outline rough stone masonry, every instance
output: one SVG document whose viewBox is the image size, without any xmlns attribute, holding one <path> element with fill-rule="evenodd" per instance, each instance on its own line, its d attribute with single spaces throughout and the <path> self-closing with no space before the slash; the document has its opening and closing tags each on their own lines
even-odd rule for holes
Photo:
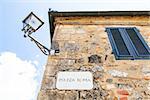
<svg viewBox="0 0 150 100">
<path fill-rule="evenodd" d="M 150 60 L 116 60 L 112 52 L 112 48 L 109 41 L 107 34 L 105 31 L 105 27 L 134 27 L 138 28 L 146 43 L 150 46 L 150 16 L 146 16 L 105 16 L 91 17 L 87 16 L 83 17 L 55 17 L 55 28 L 53 40 L 60 52 L 55 55 L 48 57 L 47 63 L 40 91 L 38 96 L 38 100 L 150 100 Z M 57 74 L 60 71 L 90 71 L 93 76 L 93 81 L 94 87 L 90 90 L 60 90 L 56 88 L 56 84 Z"/>
</svg>

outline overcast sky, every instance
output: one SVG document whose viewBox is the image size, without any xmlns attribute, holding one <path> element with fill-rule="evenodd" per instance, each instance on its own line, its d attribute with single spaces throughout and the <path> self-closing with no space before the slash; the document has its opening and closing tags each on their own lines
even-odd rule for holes
<svg viewBox="0 0 150 100">
<path fill-rule="evenodd" d="M 39 41 L 47 47 L 49 48 L 50 46 L 49 30 L 48 13 L 49 8 L 52 8 L 53 10 L 62 11 L 111 11 L 140 10 L 150 10 L 150 0 L 53 0 L 55 1 L 49 0 L 0 0 L 0 100 L 36 100 L 37 94 L 40 88 L 40 85 L 43 74 L 44 67 L 46 63 L 47 59 L 47 56 L 46 56 L 37 48 L 35 44 L 30 41 L 30 40 L 23 37 L 23 33 L 21 30 L 23 25 L 22 24 L 22 20 L 32 11 L 43 21 L 46 23 L 35 33 L 32 35 Z"/>
</svg>

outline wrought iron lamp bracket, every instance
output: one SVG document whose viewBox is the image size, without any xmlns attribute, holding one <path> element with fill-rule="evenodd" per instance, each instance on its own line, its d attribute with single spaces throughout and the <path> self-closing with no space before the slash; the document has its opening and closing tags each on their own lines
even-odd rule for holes
<svg viewBox="0 0 150 100">
<path fill-rule="evenodd" d="M 40 19 L 32 12 L 22 21 L 23 23 L 23 27 L 22 31 L 25 33 L 24 36 L 25 38 L 29 37 L 31 41 L 35 43 L 38 48 L 46 55 L 48 55 L 52 52 L 50 52 L 51 50 L 46 47 L 39 42 L 34 38 L 31 36 L 31 34 L 39 29 L 44 23 L 41 19 Z"/>
</svg>

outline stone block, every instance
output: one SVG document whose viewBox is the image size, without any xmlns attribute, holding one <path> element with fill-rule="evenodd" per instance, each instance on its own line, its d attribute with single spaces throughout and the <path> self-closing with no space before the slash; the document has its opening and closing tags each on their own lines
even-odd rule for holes
<svg viewBox="0 0 150 100">
<path fill-rule="evenodd" d="M 70 92 L 66 92 L 64 95 L 64 99 L 62 100 L 78 100 L 78 98 L 79 96 L 77 91 L 72 92 L 74 91 L 72 91 L 68 91 Z"/>
<path fill-rule="evenodd" d="M 150 76 L 150 67 L 146 66 L 142 67 L 142 72 L 144 75 L 145 76 Z"/>
<path fill-rule="evenodd" d="M 68 52 L 75 52 L 79 51 L 79 45 L 75 43 L 65 43 L 64 46 L 64 50 Z"/>
<path fill-rule="evenodd" d="M 131 100 L 143 100 L 143 96 L 137 91 L 132 91 L 132 95 L 130 97 Z"/>
<path fill-rule="evenodd" d="M 108 84 L 106 85 L 108 90 L 115 89 L 116 88 L 114 84 Z"/>
<path fill-rule="evenodd" d="M 108 72 L 111 76 L 116 77 L 127 77 L 128 73 L 122 71 L 116 70 L 109 70 Z"/>
<path fill-rule="evenodd" d="M 117 92 L 119 95 L 129 95 L 129 92 L 126 90 L 118 89 Z"/>
<path fill-rule="evenodd" d="M 84 63 L 84 58 L 79 58 L 81 59 L 77 59 L 76 58 L 75 63 L 80 63 L 80 64 Z"/>
<path fill-rule="evenodd" d="M 68 60 L 68 65 L 73 65 L 75 62 L 75 60 Z"/>
<path fill-rule="evenodd" d="M 120 97 L 120 99 L 118 100 L 128 100 L 127 96 L 123 96 L 125 97 Z"/>
<path fill-rule="evenodd" d="M 46 69 L 44 74 L 47 76 L 55 76 L 58 70 L 58 66 L 52 65 L 48 65 L 47 64 Z"/>
<path fill-rule="evenodd" d="M 41 90 L 38 94 L 37 100 L 49 100 L 49 98 L 47 94 L 46 96 L 45 90 Z"/>
<path fill-rule="evenodd" d="M 108 83 L 112 83 L 113 81 L 113 79 L 107 79 L 106 82 Z"/>
<path fill-rule="evenodd" d="M 100 91 L 100 96 L 105 97 L 109 95 L 108 93 L 109 92 L 103 89 L 101 90 Z"/>
<path fill-rule="evenodd" d="M 52 91 L 48 93 L 48 98 L 49 96 L 48 100 L 65 100 L 63 99 L 64 97 L 64 93 L 56 92 L 57 91 Z"/>
<path fill-rule="evenodd" d="M 47 77 L 43 80 L 42 89 L 44 90 L 51 89 L 55 89 L 56 88 L 55 83 L 56 85 L 56 81 L 55 77 Z"/>
<path fill-rule="evenodd" d="M 103 73 L 99 72 L 95 72 L 94 74 L 93 72 L 93 77 L 96 79 L 101 79 L 103 77 Z"/>
<path fill-rule="evenodd" d="M 94 66 L 92 69 L 93 72 L 99 71 L 99 72 L 103 71 L 103 67 L 101 66 Z"/>
<path fill-rule="evenodd" d="M 80 95 L 81 100 L 93 100 L 93 95 L 92 91 L 82 91 L 81 90 Z"/>
</svg>

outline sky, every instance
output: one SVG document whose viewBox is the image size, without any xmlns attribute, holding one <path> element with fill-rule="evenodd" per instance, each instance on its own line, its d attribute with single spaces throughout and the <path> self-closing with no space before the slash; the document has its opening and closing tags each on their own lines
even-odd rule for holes
<svg viewBox="0 0 150 100">
<path fill-rule="evenodd" d="M 44 20 L 44 25 L 36 32 L 32 34 L 35 38 L 48 48 L 50 48 L 50 34 L 48 18 L 48 11 L 50 7 L 54 10 L 59 11 L 123 11 L 127 10 L 130 11 L 143 10 L 150 11 L 150 0 L 60 0 L 10 0 L 0 0 L 0 100 L 36 100 L 37 95 L 41 85 L 41 81 L 43 76 L 43 74 L 47 60 L 47 56 L 46 56 L 40 51 L 36 45 L 27 38 L 23 37 L 24 33 L 21 30 L 23 27 L 22 21 L 31 11 L 35 13 L 43 22 Z"/>
</svg>

